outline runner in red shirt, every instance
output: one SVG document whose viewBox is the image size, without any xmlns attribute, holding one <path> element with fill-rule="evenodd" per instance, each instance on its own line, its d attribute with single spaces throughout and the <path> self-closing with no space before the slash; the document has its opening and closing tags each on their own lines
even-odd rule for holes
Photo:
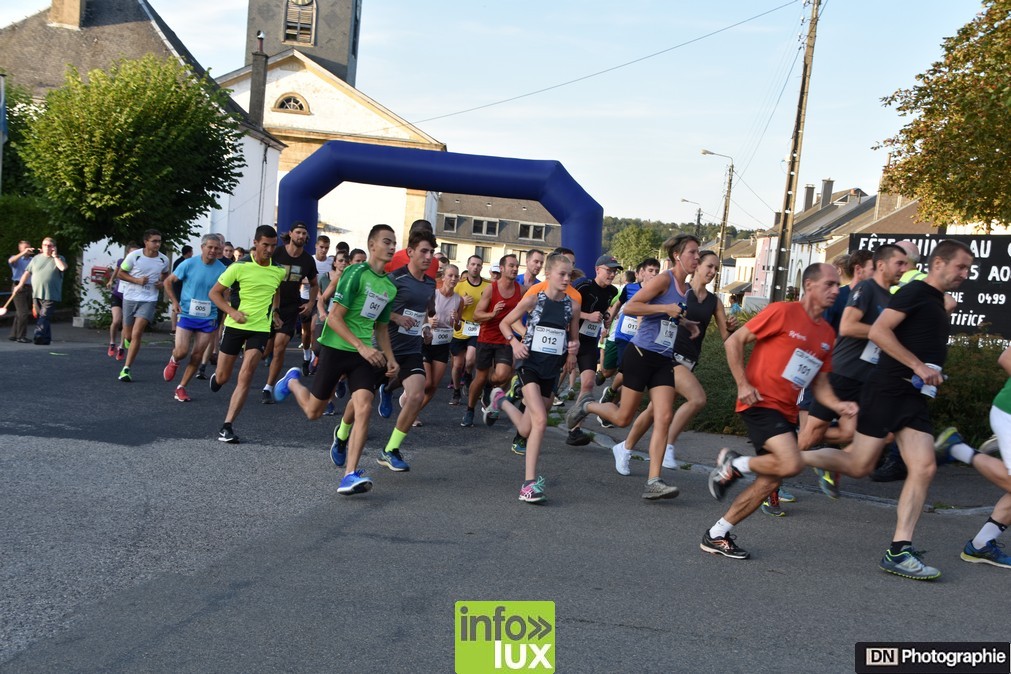
<svg viewBox="0 0 1011 674">
<path fill-rule="evenodd" d="M 731 336 L 725 343 L 729 367 L 738 387 L 737 409 L 759 456 L 746 458 L 724 447 L 709 478 L 710 493 L 721 500 L 727 488 L 744 473 L 756 473 L 757 479 L 738 496 L 724 516 L 705 533 L 700 547 L 703 551 L 736 559 L 746 559 L 750 554 L 736 545 L 730 532 L 733 527 L 758 509 L 765 498 L 780 485 L 782 478 L 798 474 L 804 467 L 797 441 L 796 426 L 798 414 L 797 401 L 800 390 L 810 386 L 819 401 L 842 416 L 855 416 L 858 404 L 839 400 L 828 383 L 835 333 L 822 316 L 838 295 L 839 274 L 831 264 L 815 263 L 805 269 L 802 279 L 804 294 L 800 302 L 774 302 Z M 756 343 L 750 361 L 745 368 L 745 345 Z"/>
</svg>

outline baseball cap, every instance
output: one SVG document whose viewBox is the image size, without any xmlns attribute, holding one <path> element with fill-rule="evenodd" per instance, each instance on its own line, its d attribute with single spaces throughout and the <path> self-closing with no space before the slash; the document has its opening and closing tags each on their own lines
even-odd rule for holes
<svg viewBox="0 0 1011 674">
<path fill-rule="evenodd" d="M 308 228 L 303 222 L 299 221 L 293 224 L 291 228 L 291 232 L 297 229 L 302 229 L 308 231 Z"/>
<path fill-rule="evenodd" d="M 623 268 L 620 264 L 613 256 L 609 255 L 601 255 L 597 260 L 594 267 L 601 266 L 605 266 L 609 268 L 614 269 Z"/>
<path fill-rule="evenodd" d="M 500 265 L 496 264 L 495 264 L 491 266 L 490 271 L 492 273 L 501 273 Z"/>
</svg>

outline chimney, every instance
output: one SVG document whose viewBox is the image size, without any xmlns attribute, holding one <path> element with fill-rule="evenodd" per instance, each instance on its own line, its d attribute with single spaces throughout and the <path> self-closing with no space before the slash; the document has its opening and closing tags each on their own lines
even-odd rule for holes
<svg viewBox="0 0 1011 674">
<path fill-rule="evenodd" d="M 255 128 L 262 129 L 265 104 L 265 93 L 267 73 L 267 55 L 263 50 L 264 33 L 260 30 L 257 34 L 257 50 L 252 52 L 250 90 L 250 97 L 248 115 L 251 123 Z"/>
<path fill-rule="evenodd" d="M 832 193 L 834 185 L 834 180 L 830 179 L 824 179 L 821 196 L 820 208 L 823 209 L 832 203 Z"/>
<path fill-rule="evenodd" d="M 807 184 L 804 188 L 804 199 L 803 212 L 811 209 L 814 204 L 814 192 L 815 188 L 813 184 Z"/>
<path fill-rule="evenodd" d="M 60 26 L 75 29 L 81 29 L 85 13 L 87 0 L 52 0 L 49 16 L 49 23 Z"/>
</svg>

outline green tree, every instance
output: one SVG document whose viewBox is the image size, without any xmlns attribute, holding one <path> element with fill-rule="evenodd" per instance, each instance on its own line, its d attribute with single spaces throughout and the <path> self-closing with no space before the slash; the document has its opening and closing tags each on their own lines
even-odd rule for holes
<svg viewBox="0 0 1011 674">
<path fill-rule="evenodd" d="M 33 188 L 19 150 L 21 144 L 30 125 L 40 111 L 40 107 L 33 103 L 30 91 L 14 82 L 11 77 L 7 77 L 5 94 L 7 107 L 8 142 L 3 145 L 2 180 L 2 194 L 7 195 L 27 196 L 33 194 Z"/>
<path fill-rule="evenodd" d="M 664 239 L 655 229 L 640 225 L 638 226 L 629 226 L 621 230 L 612 238 L 610 249 L 613 256 L 618 259 L 626 269 L 634 269 L 637 264 L 645 258 L 656 256 L 659 247 Z"/>
<path fill-rule="evenodd" d="M 167 244 L 182 242 L 194 233 L 191 222 L 206 209 L 219 207 L 214 194 L 231 192 L 237 184 L 244 162 L 238 148 L 241 137 L 238 118 L 226 112 L 227 94 L 206 77 L 198 78 L 175 58 L 159 59 L 150 55 L 138 60 L 121 60 L 107 71 L 90 71 L 85 79 L 74 69 L 69 70 L 65 86 L 48 94 L 44 111 L 35 119 L 19 149 L 27 166 L 47 203 L 65 248 L 72 250 L 107 237 L 120 244 L 135 238 L 146 228 L 158 228 Z"/>
<path fill-rule="evenodd" d="M 1011 20 L 1011 0 L 987 0 L 977 17 L 943 42 L 944 56 L 924 73 L 917 76 L 918 83 L 910 89 L 901 89 L 882 100 L 903 115 L 913 118 L 896 135 L 881 144 L 891 152 L 892 164 L 884 170 L 882 189 L 920 200 L 919 213 L 922 218 L 938 223 L 981 223 L 988 228 L 995 224 L 1011 224 Z"/>
</svg>

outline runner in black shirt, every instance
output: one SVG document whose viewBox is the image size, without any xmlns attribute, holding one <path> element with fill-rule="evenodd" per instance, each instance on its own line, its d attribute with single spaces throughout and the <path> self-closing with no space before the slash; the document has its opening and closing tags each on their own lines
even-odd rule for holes
<svg viewBox="0 0 1011 674">
<path fill-rule="evenodd" d="M 908 578 L 930 580 L 940 577 L 940 570 L 924 564 L 910 542 L 936 468 L 934 441 L 927 403 L 928 397 L 943 380 L 941 369 L 945 359 L 950 326 L 945 304 L 945 292 L 957 289 L 968 276 L 974 258 L 970 249 L 961 242 L 946 240 L 939 243 L 928 259 L 928 275 L 924 281 L 913 281 L 899 290 L 868 333 L 868 338 L 882 350 L 877 366 L 863 389 L 854 442 L 846 452 L 829 448 L 800 453 L 806 464 L 860 478 L 871 473 L 885 444 L 888 433 L 893 431 L 909 473 L 898 502 L 896 527 L 892 543 L 879 564 L 883 570 Z M 924 384 L 919 391 L 911 380 L 914 375 Z"/>
</svg>

